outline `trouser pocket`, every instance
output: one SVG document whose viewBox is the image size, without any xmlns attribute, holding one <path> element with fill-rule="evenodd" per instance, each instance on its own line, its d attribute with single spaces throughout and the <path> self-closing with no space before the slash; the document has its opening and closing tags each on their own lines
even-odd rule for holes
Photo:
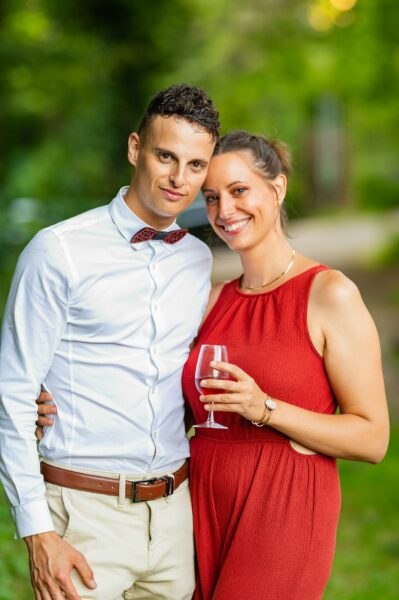
<svg viewBox="0 0 399 600">
<path fill-rule="evenodd" d="M 63 496 L 63 488 L 57 485 L 45 482 L 46 488 L 46 497 L 53 521 L 56 533 L 62 537 L 64 537 L 70 528 L 70 514 L 66 508 Z"/>
</svg>

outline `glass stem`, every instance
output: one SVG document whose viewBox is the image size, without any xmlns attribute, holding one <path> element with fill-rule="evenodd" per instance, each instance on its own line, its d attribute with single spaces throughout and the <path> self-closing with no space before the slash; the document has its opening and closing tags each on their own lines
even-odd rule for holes
<svg viewBox="0 0 399 600">
<path fill-rule="evenodd" d="M 208 411 L 207 422 L 209 424 L 214 424 L 214 412 L 210 410 Z M 212 402 L 211 404 L 213 404 Z"/>
</svg>

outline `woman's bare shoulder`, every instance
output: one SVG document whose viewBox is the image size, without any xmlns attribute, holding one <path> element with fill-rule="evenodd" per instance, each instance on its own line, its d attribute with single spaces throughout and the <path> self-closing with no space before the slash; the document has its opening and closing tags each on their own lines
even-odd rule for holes
<svg viewBox="0 0 399 600">
<path fill-rule="evenodd" d="M 365 345 L 370 344 L 377 340 L 377 334 L 374 322 L 361 296 L 359 289 L 353 281 L 341 272 L 336 270 L 326 270 L 317 274 L 310 292 L 308 315 L 309 332 L 313 332 L 317 347 L 324 348 L 325 340 L 330 349 L 339 347 L 343 344 L 349 347 L 353 340 L 363 339 Z M 320 345 L 320 338 L 324 340 Z"/>
<path fill-rule="evenodd" d="M 326 308 L 337 308 L 361 301 L 361 296 L 358 288 L 353 281 L 340 271 L 332 269 L 328 269 L 320 272 L 316 275 L 311 291 L 312 301 Z"/>
<path fill-rule="evenodd" d="M 309 309 L 310 317 L 326 335 L 334 336 L 341 333 L 345 338 L 349 335 L 356 335 L 359 330 L 375 335 L 375 325 L 369 312 L 355 283 L 340 271 L 334 270 L 326 270 L 317 274 L 309 298 Z"/>
</svg>

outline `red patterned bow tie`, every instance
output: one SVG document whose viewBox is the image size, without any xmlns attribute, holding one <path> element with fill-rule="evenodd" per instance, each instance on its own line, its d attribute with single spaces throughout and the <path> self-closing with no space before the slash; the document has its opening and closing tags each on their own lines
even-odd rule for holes
<svg viewBox="0 0 399 600">
<path fill-rule="evenodd" d="M 142 242 L 150 240 L 160 240 L 168 244 L 173 244 L 179 241 L 188 233 L 188 229 L 179 229 L 168 232 L 164 231 L 158 231 L 154 229 L 149 227 L 145 227 L 137 232 L 131 239 L 129 243 L 135 243 Z"/>
</svg>

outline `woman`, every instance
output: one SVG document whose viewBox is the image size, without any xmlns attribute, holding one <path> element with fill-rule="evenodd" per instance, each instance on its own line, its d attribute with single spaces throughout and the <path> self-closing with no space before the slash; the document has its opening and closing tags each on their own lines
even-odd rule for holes
<svg viewBox="0 0 399 600">
<path fill-rule="evenodd" d="M 210 222 L 216 234 L 240 255 L 244 273 L 239 279 L 215 286 L 211 294 L 206 316 L 183 373 L 183 388 L 197 424 L 204 420 L 204 409 L 218 412 L 218 421 L 229 429 L 197 429 L 191 444 L 191 487 L 198 568 L 196 600 L 315 600 L 321 598 L 331 570 L 340 505 L 340 491 L 336 457 L 378 463 L 386 452 L 389 429 L 377 331 L 355 285 L 342 274 L 294 251 L 284 233 L 283 204 L 290 167 L 288 154 L 283 145 L 242 131 L 225 135 L 216 147 L 203 188 Z M 215 363 L 220 370 L 228 371 L 235 381 L 204 380 L 202 386 L 219 389 L 221 393 L 199 397 L 193 380 L 200 344 L 226 344 L 231 364 Z"/>
</svg>

